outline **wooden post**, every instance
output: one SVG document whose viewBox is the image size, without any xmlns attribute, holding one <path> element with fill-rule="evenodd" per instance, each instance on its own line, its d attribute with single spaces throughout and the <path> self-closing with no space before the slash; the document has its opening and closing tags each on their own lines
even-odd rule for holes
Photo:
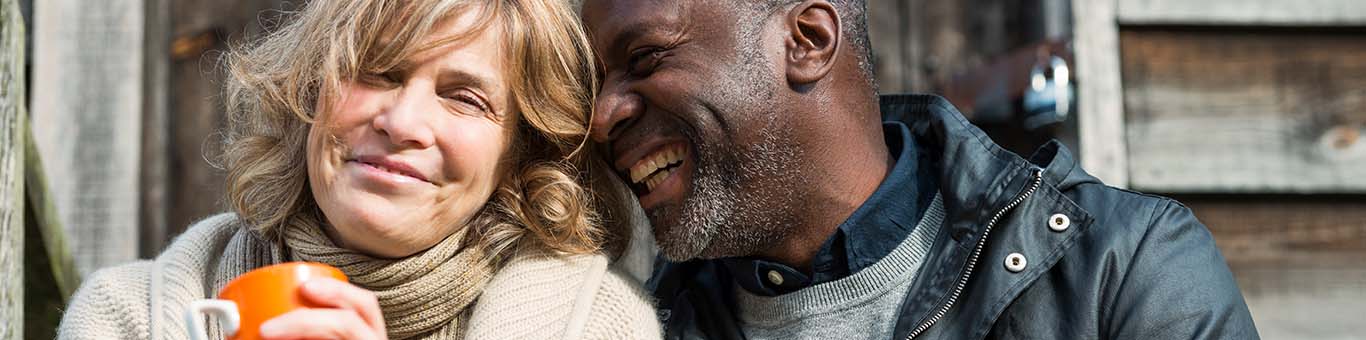
<svg viewBox="0 0 1366 340">
<path fill-rule="evenodd" d="M 50 180 L 51 197 L 75 254 L 76 267 L 80 273 L 87 274 L 99 268 L 134 260 L 138 257 L 139 169 L 143 100 L 144 0 L 83 1 L 79 0 L 46 0 L 34 3 L 34 47 L 32 93 L 32 127 L 37 147 L 43 158 L 44 172 Z"/>
<path fill-rule="evenodd" d="M 23 287 L 24 219 L 24 178 L 23 174 L 25 113 L 23 108 L 25 99 L 24 52 L 24 28 L 18 5 L 14 0 L 0 0 L 0 53 L 0 89 L 0 274 L 4 279 L 0 281 L 0 339 L 22 339 L 24 315 Z"/>
<path fill-rule="evenodd" d="M 1118 25 L 1114 1 L 1072 0 L 1074 29 L 1078 108 L 1077 113 L 1081 163 L 1088 172 L 1112 186 L 1125 187 L 1129 186 L 1129 174 L 1123 105 Z"/>
<path fill-rule="evenodd" d="M 167 192 L 169 168 L 167 159 L 169 147 L 168 143 L 170 130 L 168 117 L 170 51 L 171 29 L 168 0 L 146 0 L 144 37 L 143 94 L 141 157 L 141 171 L 139 180 L 141 205 L 138 220 L 141 227 L 139 256 L 143 258 L 153 258 L 164 248 L 169 238 L 167 224 L 168 209 Z"/>
</svg>

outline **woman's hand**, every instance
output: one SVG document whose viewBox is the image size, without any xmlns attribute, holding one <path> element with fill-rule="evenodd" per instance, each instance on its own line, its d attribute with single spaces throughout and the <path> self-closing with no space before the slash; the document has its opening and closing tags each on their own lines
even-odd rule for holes
<svg viewBox="0 0 1366 340">
<path fill-rule="evenodd" d="M 387 338 L 384 321 L 375 295 L 368 290 L 337 280 L 328 278 L 311 280 L 300 287 L 300 292 L 304 299 L 323 308 L 307 308 L 295 310 L 272 319 L 261 325 L 259 333 L 263 340 L 313 339 L 381 340 Z"/>
</svg>

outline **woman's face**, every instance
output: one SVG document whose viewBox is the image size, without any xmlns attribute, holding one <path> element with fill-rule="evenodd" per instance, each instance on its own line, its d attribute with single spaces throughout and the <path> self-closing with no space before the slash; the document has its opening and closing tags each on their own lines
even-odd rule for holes
<svg viewBox="0 0 1366 340">
<path fill-rule="evenodd" d="M 344 247 L 383 257 L 404 257 L 426 249 L 462 228 L 488 201 L 497 184 L 500 161 L 507 151 L 515 115 L 511 114 L 496 29 L 485 29 L 481 34 L 417 54 L 392 73 L 362 75 L 341 85 L 339 98 L 329 103 L 319 102 L 320 119 L 311 127 L 307 148 L 309 179 L 312 193 L 330 225 L 329 236 Z M 468 31 L 476 20 L 473 9 L 439 24 L 431 36 L 423 38 L 423 44 Z"/>
</svg>

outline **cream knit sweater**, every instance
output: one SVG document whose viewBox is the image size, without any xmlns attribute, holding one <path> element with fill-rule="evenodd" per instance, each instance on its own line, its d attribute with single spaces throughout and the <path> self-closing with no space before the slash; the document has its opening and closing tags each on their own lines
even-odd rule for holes
<svg viewBox="0 0 1366 340">
<path fill-rule="evenodd" d="M 659 339 L 661 333 L 652 306 L 636 280 L 608 266 L 608 257 L 601 255 L 584 255 L 564 258 L 517 256 L 495 274 L 473 307 L 465 339 Z M 142 261 L 99 270 L 89 277 L 72 298 L 58 329 L 58 339 L 149 339 L 155 327 L 161 339 L 184 339 L 189 337 L 180 317 L 190 301 L 212 297 L 230 279 L 262 264 L 230 260 L 224 254 L 249 242 L 249 233 L 237 233 L 243 226 L 233 214 L 220 214 L 197 223 L 179 237 L 154 261 Z M 161 299 L 150 300 L 153 267 L 160 267 L 164 278 L 160 281 Z M 278 258 L 278 254 L 259 253 L 261 259 Z M 210 334 L 216 336 L 219 331 L 211 329 Z"/>
</svg>

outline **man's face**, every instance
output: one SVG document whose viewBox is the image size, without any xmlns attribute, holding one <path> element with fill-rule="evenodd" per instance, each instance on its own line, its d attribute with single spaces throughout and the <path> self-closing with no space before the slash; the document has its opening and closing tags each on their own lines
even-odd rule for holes
<svg viewBox="0 0 1366 340">
<path fill-rule="evenodd" d="M 609 161 L 634 191 L 653 224 L 655 236 L 665 256 L 673 260 L 750 255 L 771 245 L 786 232 L 798 183 L 805 181 L 795 161 L 798 154 L 792 138 L 792 121 L 785 119 L 784 100 L 779 99 L 787 83 L 778 65 L 784 48 L 779 30 L 764 27 L 776 22 L 776 17 L 758 17 L 728 9 L 725 1 L 671 0 L 587 0 L 582 8 L 594 48 L 602 61 L 604 81 L 592 127 L 595 140 L 607 144 Z"/>
</svg>

